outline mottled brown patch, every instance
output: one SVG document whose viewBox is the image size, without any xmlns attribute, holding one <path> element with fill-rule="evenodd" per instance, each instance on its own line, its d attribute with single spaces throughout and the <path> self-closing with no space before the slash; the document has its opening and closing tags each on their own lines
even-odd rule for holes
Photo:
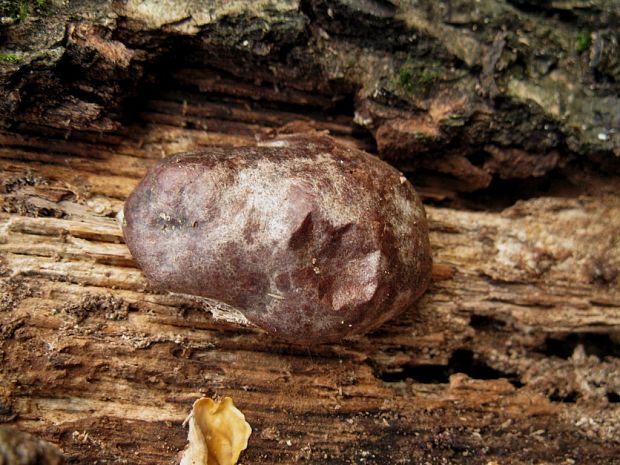
<svg viewBox="0 0 620 465">
<path fill-rule="evenodd" d="M 8 465 L 61 465 L 64 461 L 62 456 L 58 449 L 50 444 L 29 434 L 18 431 L 12 428 L 4 427 L 0 427 L 0 463 Z"/>
<path fill-rule="evenodd" d="M 74 317 L 79 323 L 94 314 L 103 314 L 106 319 L 111 320 L 121 320 L 126 319 L 129 311 L 129 303 L 119 298 L 109 295 L 86 294 L 76 303 L 70 303 L 60 309 L 60 311 Z"/>
<path fill-rule="evenodd" d="M 32 294 L 30 287 L 19 278 L 10 277 L 12 278 L 4 278 L 0 280 L 0 312 L 6 312 L 11 311 L 16 308 L 21 301 Z"/>
</svg>

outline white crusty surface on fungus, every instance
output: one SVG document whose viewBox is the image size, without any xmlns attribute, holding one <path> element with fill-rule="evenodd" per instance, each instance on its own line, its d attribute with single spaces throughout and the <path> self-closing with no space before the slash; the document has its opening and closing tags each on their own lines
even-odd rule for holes
<svg viewBox="0 0 620 465">
<path fill-rule="evenodd" d="M 236 464 L 242 451 L 246 449 L 252 430 L 241 411 L 235 407 L 230 397 L 225 397 L 221 402 L 208 398 L 201 398 L 194 403 L 192 411 L 188 419 L 189 423 L 188 445 L 184 452 L 180 465 L 232 465 Z"/>
</svg>

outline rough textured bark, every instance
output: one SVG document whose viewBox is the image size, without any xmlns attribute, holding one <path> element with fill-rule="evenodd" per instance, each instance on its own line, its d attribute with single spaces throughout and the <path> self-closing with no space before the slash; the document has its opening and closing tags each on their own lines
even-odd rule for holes
<svg viewBox="0 0 620 465">
<path fill-rule="evenodd" d="M 617 177 L 618 125 L 617 2 L 477 2 L 474 9 L 469 2 L 274 2 L 170 3 L 158 9 L 148 2 L 44 4 L 20 19 L 8 11 L 2 25 L 4 59 L 0 86 L 4 128 L 0 133 L 1 232 L 0 371 L 0 421 L 38 435 L 60 447 L 70 463 L 173 463 L 186 441 L 182 421 L 200 394 L 231 396 L 255 429 L 242 463 L 524 463 L 618 463 L 620 428 L 620 184 Z M 270 339 L 220 303 L 160 292 L 149 285 L 123 243 L 114 215 L 142 176 L 162 156 L 203 147 L 252 145 L 275 134 L 324 128 L 341 141 L 379 154 L 404 170 L 425 198 L 435 262 L 432 287 L 417 307 L 369 335 L 311 349 L 299 349 Z"/>
</svg>

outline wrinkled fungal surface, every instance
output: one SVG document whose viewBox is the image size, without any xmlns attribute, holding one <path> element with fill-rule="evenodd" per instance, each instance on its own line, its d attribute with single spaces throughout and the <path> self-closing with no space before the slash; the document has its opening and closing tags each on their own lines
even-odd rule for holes
<svg viewBox="0 0 620 465">
<path fill-rule="evenodd" d="M 217 299 L 240 308 L 248 320 L 283 339 L 302 344 L 333 342 L 350 335 L 367 332 L 408 308 L 426 289 L 430 280 L 431 260 L 427 226 L 423 207 L 412 186 L 399 172 L 377 158 L 361 151 L 340 145 L 325 135 L 290 135 L 255 147 L 210 149 L 206 151 L 180 154 L 164 160 L 147 174 L 125 204 L 123 226 L 125 240 L 132 254 L 152 282 L 169 290 Z"/>
<path fill-rule="evenodd" d="M 201 398 L 194 403 L 192 411 L 188 419 L 189 424 L 188 443 L 181 460 L 180 465 L 234 465 L 238 462 L 241 452 L 247 448 L 249 438 L 252 432 L 251 426 L 246 422 L 244 414 L 234 405 L 231 397 L 226 397 L 220 401 L 209 398 Z"/>
</svg>

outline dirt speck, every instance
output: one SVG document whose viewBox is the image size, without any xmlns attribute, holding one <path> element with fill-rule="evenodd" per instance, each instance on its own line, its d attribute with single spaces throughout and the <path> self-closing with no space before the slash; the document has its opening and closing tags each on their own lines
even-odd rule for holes
<svg viewBox="0 0 620 465">
<path fill-rule="evenodd" d="M 18 278 L 11 277 L 11 278 L 0 279 L 0 312 L 9 312 L 15 309 L 22 300 L 32 295 L 32 291 L 28 285 Z"/>
<path fill-rule="evenodd" d="M 102 315 L 108 320 L 112 320 L 116 321 L 126 319 L 129 311 L 129 303 L 122 299 L 111 295 L 106 295 L 88 294 L 81 298 L 79 302 L 68 304 L 60 309 L 60 312 L 73 316 L 79 323 L 90 316 L 96 314 Z"/>
</svg>

